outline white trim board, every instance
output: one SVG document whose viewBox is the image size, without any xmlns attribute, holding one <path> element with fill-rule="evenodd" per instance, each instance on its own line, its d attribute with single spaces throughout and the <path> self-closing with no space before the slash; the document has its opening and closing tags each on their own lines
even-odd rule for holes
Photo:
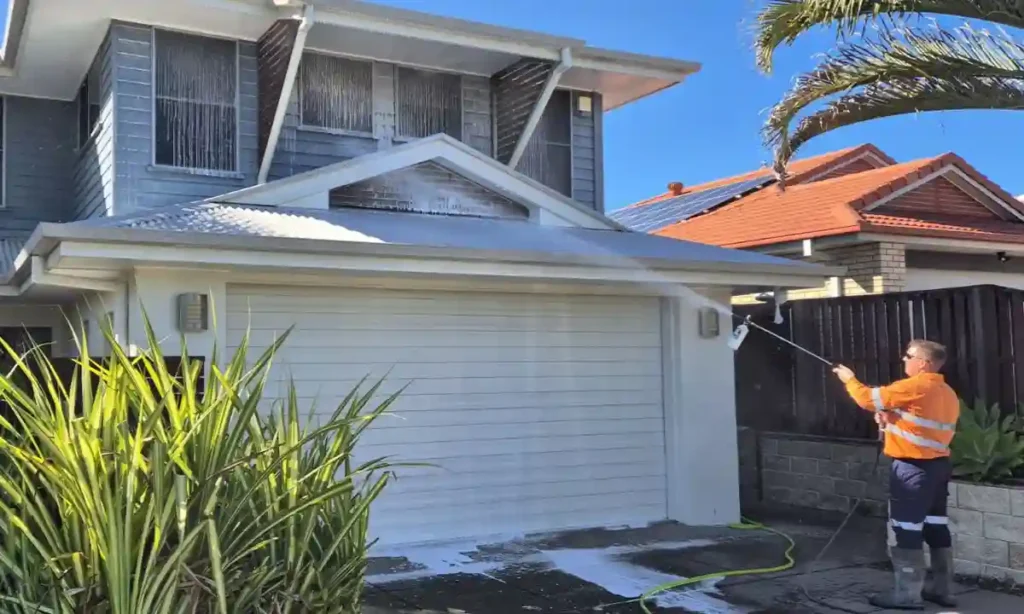
<svg viewBox="0 0 1024 614">
<path fill-rule="evenodd" d="M 472 260 L 434 250 L 423 256 L 412 253 L 391 254 L 370 252 L 336 253 L 302 253 L 272 250 L 262 251 L 227 246 L 193 247 L 185 248 L 181 246 L 65 240 L 49 253 L 44 266 L 57 274 L 66 269 L 117 270 L 140 266 L 149 267 L 226 268 L 238 273 L 244 270 L 267 273 L 276 271 L 312 274 L 332 272 L 356 275 L 410 275 L 446 278 L 513 279 L 577 283 L 616 283 L 642 286 L 654 294 L 673 295 L 672 289 L 684 284 L 726 287 L 804 287 L 821 283 L 823 276 L 819 271 L 788 271 L 767 266 L 730 268 L 712 263 L 685 269 L 675 268 L 615 268 L 584 263 L 513 260 Z"/>
</svg>

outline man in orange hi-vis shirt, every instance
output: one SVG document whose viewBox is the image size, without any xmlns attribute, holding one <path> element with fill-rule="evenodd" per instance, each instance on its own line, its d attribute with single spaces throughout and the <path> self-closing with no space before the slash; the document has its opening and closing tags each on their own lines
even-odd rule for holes
<svg viewBox="0 0 1024 614">
<path fill-rule="evenodd" d="M 869 602 L 881 608 L 923 610 L 925 600 L 947 607 L 956 607 L 952 597 L 952 561 L 951 540 L 946 509 L 951 467 L 949 446 L 959 417 L 959 398 L 939 372 L 946 359 L 945 347 L 932 341 L 916 340 L 909 343 L 903 359 L 907 377 L 887 386 L 871 387 L 859 382 L 851 369 L 840 365 L 834 370 L 853 400 L 862 408 L 873 412 L 880 429 L 884 429 L 884 454 L 892 458 L 889 501 L 890 519 L 896 538 L 896 545 L 891 554 L 894 571 L 894 587 L 892 592 L 871 598 Z M 932 565 L 932 581 L 925 587 L 926 571 L 923 548 L 925 542 L 929 546 Z"/>
</svg>

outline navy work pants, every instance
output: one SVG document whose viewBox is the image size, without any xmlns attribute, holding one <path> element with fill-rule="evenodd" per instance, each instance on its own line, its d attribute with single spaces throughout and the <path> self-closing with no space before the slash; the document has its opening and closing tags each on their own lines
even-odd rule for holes
<svg viewBox="0 0 1024 614">
<path fill-rule="evenodd" d="M 921 549 L 924 542 L 931 548 L 951 548 L 951 536 L 948 528 L 947 507 L 948 487 L 951 476 L 951 462 L 947 457 L 927 460 L 911 459 L 893 459 L 890 475 L 890 520 L 896 537 L 897 547 L 904 549 Z"/>
</svg>

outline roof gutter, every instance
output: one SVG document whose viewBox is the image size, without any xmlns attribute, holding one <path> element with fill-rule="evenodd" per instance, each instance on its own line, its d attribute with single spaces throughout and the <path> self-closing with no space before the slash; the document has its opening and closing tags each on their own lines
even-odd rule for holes
<svg viewBox="0 0 1024 614">
<path fill-rule="evenodd" d="M 761 275 L 779 275 L 816 279 L 843 274 L 846 269 L 805 263 L 753 263 L 722 261 L 685 261 L 648 258 L 542 253 L 514 250 L 487 250 L 322 240 L 276 237 L 229 236 L 198 232 L 165 232 L 132 228 L 62 228 L 60 224 L 44 224 L 47 243 L 51 248 L 64 241 L 81 245 L 124 244 L 139 246 L 185 247 L 259 252 L 382 257 L 495 262 L 526 264 L 584 266 L 635 270 L 641 268 L 656 276 L 660 272 L 676 271 L 733 273 Z"/>
<path fill-rule="evenodd" d="M 309 31 L 315 22 L 313 5 L 306 3 L 304 8 L 289 60 L 284 81 L 258 175 L 257 184 L 266 183 L 280 137 L 287 110 L 294 87 Z"/>
<path fill-rule="evenodd" d="M 571 49 L 566 47 L 561 49 L 559 62 L 555 66 L 544 85 L 541 93 L 530 114 L 508 163 L 509 168 L 515 170 L 544 112 L 549 101 L 563 74 L 573 66 L 573 59 Z"/>
</svg>

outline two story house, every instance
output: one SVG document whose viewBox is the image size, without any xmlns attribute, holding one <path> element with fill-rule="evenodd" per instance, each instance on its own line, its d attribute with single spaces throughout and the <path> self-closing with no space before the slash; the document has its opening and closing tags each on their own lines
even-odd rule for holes
<svg viewBox="0 0 1024 614">
<path fill-rule="evenodd" d="M 594 48 L 577 39 L 513 30 L 347 0 L 10 0 L 1 70 L 3 202 L 0 211 L 0 334 L 52 339 L 55 353 L 75 353 L 71 329 L 85 328 L 94 340 L 103 322 L 131 352 L 144 346 L 143 307 L 167 354 L 178 354 L 182 338 L 194 357 L 234 351 L 248 330 L 257 353 L 290 326 L 297 326 L 275 361 L 266 396 L 274 398 L 292 376 L 304 402 L 329 408 L 363 377 L 390 374 L 387 389 L 411 383 L 391 418 L 366 434 L 360 454 L 434 463 L 392 486 L 374 509 L 372 532 L 385 544 L 674 519 L 697 524 L 734 522 L 739 514 L 731 351 L 724 342 L 730 316 L 715 309 L 736 292 L 816 285 L 830 273 L 822 266 L 630 232 L 603 216 L 603 118 L 606 113 L 680 83 L 699 68 L 692 62 Z"/>
</svg>

